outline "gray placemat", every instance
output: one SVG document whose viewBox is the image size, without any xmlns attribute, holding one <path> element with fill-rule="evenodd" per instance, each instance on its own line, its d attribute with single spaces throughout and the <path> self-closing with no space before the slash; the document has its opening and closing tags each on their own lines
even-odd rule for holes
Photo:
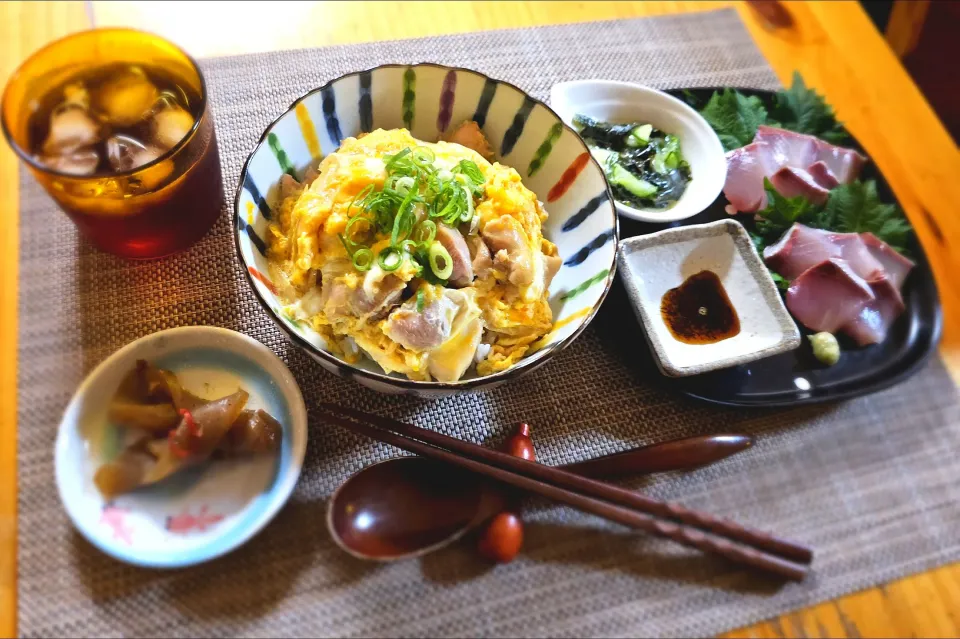
<svg viewBox="0 0 960 639">
<path fill-rule="evenodd" d="M 660 390 L 636 324 L 626 316 L 619 285 L 594 324 L 573 345 L 537 372 L 495 392 L 430 401 L 378 395 L 326 373 L 286 342 L 254 300 L 235 261 L 229 210 L 203 240 L 186 253 L 158 262 L 128 263 L 92 250 L 29 177 L 22 180 L 19 417 L 19 623 L 23 635 L 284 636 L 348 635 L 579 636 L 712 634 L 960 558 L 960 505 L 950 495 L 960 474 L 960 416 L 954 387 L 939 360 L 898 388 L 849 403 L 790 411 L 731 411 L 694 403 Z M 466 543 L 421 560 L 380 566 L 359 562 L 334 547 L 324 527 L 324 501 L 346 476 L 397 451 L 312 420 L 305 470 L 291 502 L 259 536 L 239 551 L 201 567 L 165 572 L 132 568 L 101 555 L 69 527 L 53 485 L 52 446 L 61 412 L 86 372 L 121 345 L 150 332 L 185 324 L 213 324 L 243 331 L 265 343 L 289 363 L 310 403 L 329 399 L 384 413 L 478 442 L 498 439 L 518 420 L 531 422 L 540 460 L 549 463 L 568 462 L 668 438 L 727 430 L 755 433 L 759 440 L 752 451 L 698 472 L 633 482 L 658 498 L 674 499 L 809 543 L 818 550 L 814 573 L 805 583 L 779 587 L 724 564 L 563 508 L 534 503 L 527 512 L 525 551 L 515 563 L 490 570 Z M 632 80 L 656 86 L 740 85 L 773 89 L 777 81 L 732 10 L 701 14 L 506 31 L 208 60 L 203 62 L 215 112 L 226 190 L 231 201 L 242 163 L 263 128 L 297 96 L 342 73 L 386 62 L 434 61 L 472 67 L 513 82 L 544 99 L 555 81 L 592 77 Z"/>
</svg>

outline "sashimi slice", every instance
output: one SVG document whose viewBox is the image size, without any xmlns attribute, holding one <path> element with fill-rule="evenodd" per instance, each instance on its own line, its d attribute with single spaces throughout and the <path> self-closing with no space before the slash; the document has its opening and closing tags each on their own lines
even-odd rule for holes
<svg viewBox="0 0 960 639">
<path fill-rule="evenodd" d="M 879 279 L 886 273 L 882 263 L 871 253 L 860 234 L 854 233 L 827 233 L 827 239 L 839 248 L 841 258 L 847 262 L 855 273 L 869 282 Z"/>
<path fill-rule="evenodd" d="M 765 143 L 770 147 L 773 159 L 777 167 L 788 166 L 804 170 L 819 159 L 817 155 L 817 138 L 779 128 L 761 125 L 758 129 L 754 139 L 754 143 L 759 142 Z"/>
<path fill-rule="evenodd" d="M 805 170 L 789 166 L 783 166 L 770 177 L 771 182 L 776 190 L 785 197 L 790 198 L 801 196 L 816 204 L 825 204 L 830 191 L 817 183 L 813 176 Z"/>
<path fill-rule="evenodd" d="M 807 170 L 816 182 L 823 187 L 830 190 L 839 185 L 839 181 L 834 173 L 830 169 L 824 161 L 820 160 L 810 165 Z"/>
<path fill-rule="evenodd" d="M 899 315 L 904 311 L 905 307 L 902 297 L 897 287 L 886 276 L 878 280 L 869 282 L 875 298 L 864 307 L 854 320 L 844 326 L 842 330 L 862 346 L 881 342 L 885 339 L 890 327 Z"/>
<path fill-rule="evenodd" d="M 916 264 L 902 255 L 871 233 L 865 232 L 860 235 L 869 252 L 883 267 L 888 277 L 897 289 L 901 288 L 909 273 Z"/>
<path fill-rule="evenodd" d="M 840 183 L 848 184 L 857 178 L 867 159 L 855 150 L 834 145 L 815 138 L 817 143 L 817 160 L 823 162 Z"/>
<path fill-rule="evenodd" d="M 786 294 L 786 304 L 792 315 L 810 330 L 835 333 L 857 320 L 866 306 L 876 299 L 870 285 L 856 274 L 843 260 L 831 259 L 822 262 L 808 269 L 793 281 Z"/>
<path fill-rule="evenodd" d="M 778 167 L 772 161 L 772 155 L 764 143 L 753 143 L 727 153 L 727 173 L 724 188 L 724 194 L 737 212 L 756 212 L 766 206 L 766 194 L 764 188 L 764 178 L 776 171 Z"/>
<path fill-rule="evenodd" d="M 793 224 L 778 242 L 765 248 L 763 252 L 765 263 L 773 270 L 785 278 L 792 280 L 799 276 L 808 269 L 827 260 L 841 257 L 841 249 L 830 241 L 828 233 L 799 224 Z"/>
</svg>

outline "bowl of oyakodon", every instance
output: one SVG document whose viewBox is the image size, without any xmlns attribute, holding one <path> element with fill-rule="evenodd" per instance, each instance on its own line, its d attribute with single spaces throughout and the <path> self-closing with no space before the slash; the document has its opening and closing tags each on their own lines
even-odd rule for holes
<svg viewBox="0 0 960 639">
<path fill-rule="evenodd" d="M 434 396 L 458 391 L 487 389 L 535 369 L 573 341 L 594 317 L 614 278 L 618 231 L 615 207 L 602 170 L 578 135 L 547 106 L 514 86 L 470 70 L 430 64 L 387 65 L 339 77 L 301 97 L 268 127 L 244 165 L 235 201 L 237 252 L 254 294 L 287 337 L 328 370 L 379 391 Z"/>
</svg>

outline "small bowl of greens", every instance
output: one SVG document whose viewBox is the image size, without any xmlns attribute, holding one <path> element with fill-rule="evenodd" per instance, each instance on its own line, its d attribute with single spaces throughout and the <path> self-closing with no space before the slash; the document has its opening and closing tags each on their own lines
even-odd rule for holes
<svg viewBox="0 0 960 639">
<path fill-rule="evenodd" d="M 618 212 L 629 218 L 652 223 L 674 222 L 692 217 L 710 206 L 722 191 L 726 174 L 726 162 L 723 147 L 717 135 L 703 117 L 682 101 L 660 91 L 631 83 L 599 80 L 585 80 L 555 84 L 551 92 L 551 105 L 563 119 L 578 132 L 602 167 L 615 198 Z"/>
</svg>

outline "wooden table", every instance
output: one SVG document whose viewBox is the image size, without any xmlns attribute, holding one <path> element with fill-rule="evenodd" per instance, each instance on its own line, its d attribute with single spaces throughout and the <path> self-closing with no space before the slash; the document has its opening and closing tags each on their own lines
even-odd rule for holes
<svg viewBox="0 0 960 639">
<path fill-rule="evenodd" d="M 59 3 L 8 2 L 0 5 L 0 87 L 22 58 L 54 38 L 92 26 L 129 26 L 150 30 L 171 39 L 199 57 L 535 25 L 698 11 L 735 5 L 754 38 L 782 81 L 788 82 L 794 68 L 824 94 L 887 177 L 915 227 L 937 275 L 946 317 L 942 354 L 955 379 L 960 379 L 960 235 L 960 217 L 954 207 L 960 203 L 960 152 L 857 2 L 789 3 L 794 25 L 773 30 L 744 2 L 478 2 L 366 3 L 312 2 L 233 3 L 227 13 L 207 2 L 114 2 Z M 959 636 L 960 628 L 960 563 L 845 597 L 735 632 L 731 636 Z M 0 636 L 16 632 L 16 376 L 18 222 L 17 161 L 5 145 L 0 145 L 0 299 L 0 472 Z"/>
</svg>

